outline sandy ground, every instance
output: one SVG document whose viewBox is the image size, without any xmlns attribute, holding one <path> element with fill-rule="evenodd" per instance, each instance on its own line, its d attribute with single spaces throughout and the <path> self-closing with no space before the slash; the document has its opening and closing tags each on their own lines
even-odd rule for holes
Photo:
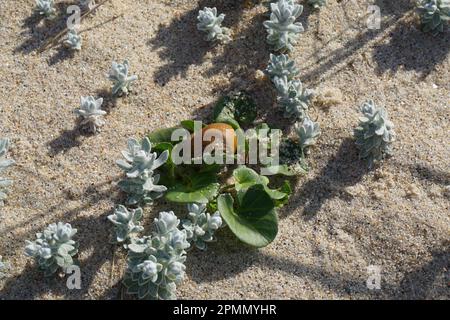
<svg viewBox="0 0 450 320">
<path fill-rule="evenodd" d="M 13 145 L 10 154 L 18 164 L 6 173 L 16 181 L 6 205 L 0 209 L 0 254 L 13 265 L 10 278 L 0 281 L 0 299 L 121 299 L 120 277 L 125 267 L 125 255 L 108 244 L 112 230 L 106 218 L 120 198 L 116 185 L 121 171 L 114 164 L 129 137 L 140 137 L 157 127 L 174 125 L 181 120 L 208 115 L 213 101 L 232 89 L 248 89 L 258 101 L 262 117 L 277 125 L 280 118 L 271 84 L 257 84 L 254 79 L 255 70 L 265 68 L 269 54 L 262 23 L 266 18 L 264 5 L 245 6 L 240 1 L 114 0 L 83 22 L 83 50 L 72 56 L 57 47 L 40 54 L 36 51 L 47 38 L 58 31 L 63 21 L 46 26 L 30 17 L 35 0 L 3 1 L 0 12 L 0 66 L 0 137 L 10 137 Z M 450 298 L 449 129 L 450 73 L 450 35 L 434 38 L 419 31 L 413 15 L 413 0 L 377 0 L 369 2 L 380 6 L 383 19 L 380 30 L 368 30 L 364 23 L 368 2 L 356 0 L 329 0 L 329 5 L 318 13 L 306 8 L 300 19 L 306 30 L 292 55 L 301 70 L 301 79 L 310 87 L 318 90 L 337 89 L 342 93 L 343 101 L 326 109 L 316 106 L 314 113 L 321 125 L 323 134 L 317 147 L 310 156 L 312 171 L 298 181 L 290 203 L 280 211 L 279 236 L 265 249 L 255 250 L 243 246 L 225 229 L 207 252 L 190 251 L 187 262 L 187 278 L 179 287 L 178 294 L 181 299 L 248 298 L 336 299 Z M 44 279 L 30 259 L 23 255 L 25 239 L 31 239 L 48 224 L 60 220 L 69 222 L 79 230 L 82 290 L 67 290 L 64 279 Z M 369 173 L 358 157 L 352 138 L 352 129 L 358 121 L 358 105 L 369 97 L 386 106 L 396 127 L 395 155 L 376 170 Z M 195 17 L 200 7 L 215 5 L 226 15 L 225 25 L 233 29 L 235 39 L 227 45 L 210 46 L 195 29 Z M 82 95 L 105 96 L 108 113 L 103 131 L 97 136 L 85 135 L 76 128 L 74 111 Z M 110 84 L 105 76 L 113 60 L 121 61 L 128 58 L 132 72 L 140 77 L 131 96 L 114 100 L 108 97 Z M 382 290 L 369 290 L 366 286 L 368 265 L 381 266 Z M 147 227 L 160 209 L 177 208 L 164 204 L 146 210 Z M 122 13 L 123 17 L 105 24 L 101 23 Z M 70 2 L 57 1 L 59 8 L 64 9 Z"/>
</svg>

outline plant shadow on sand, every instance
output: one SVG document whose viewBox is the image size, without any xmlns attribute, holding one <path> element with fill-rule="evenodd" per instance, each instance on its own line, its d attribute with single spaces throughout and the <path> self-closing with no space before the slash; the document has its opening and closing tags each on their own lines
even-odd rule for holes
<svg viewBox="0 0 450 320">
<path fill-rule="evenodd" d="M 342 197 L 347 198 L 344 191 L 345 188 L 357 184 L 369 171 L 367 163 L 359 159 L 358 151 L 352 138 L 347 138 L 342 141 L 337 152 L 329 159 L 327 163 L 318 174 L 316 178 L 310 180 L 301 186 L 300 190 L 297 190 L 293 196 L 291 196 L 290 203 L 294 204 L 299 207 L 304 207 L 303 212 L 306 218 L 311 218 L 319 212 L 323 204 L 329 199 L 336 197 Z M 282 210 L 281 217 L 285 217 L 293 212 L 290 210 Z"/>
<path fill-rule="evenodd" d="M 47 143 L 50 149 L 49 154 L 53 156 L 69 150 L 82 144 L 81 137 L 89 137 L 94 136 L 94 134 L 85 130 L 81 125 L 81 117 L 77 117 L 75 124 L 73 129 L 69 130 L 62 130 L 59 136 Z M 107 113 L 105 117 L 107 117 L 111 111 L 117 104 L 117 98 L 111 94 L 111 90 L 107 89 L 101 89 L 96 92 L 96 97 L 103 98 L 102 110 L 103 108 Z"/>
<path fill-rule="evenodd" d="M 411 26 L 410 23 L 399 23 L 391 33 L 389 41 L 390 42 L 374 47 L 373 58 L 377 65 L 377 72 L 382 73 L 387 71 L 396 72 L 401 68 L 407 71 L 417 71 L 422 79 L 429 75 L 435 68 L 438 65 L 447 59 L 450 49 L 450 34 L 441 34 L 435 37 L 430 34 L 424 33 L 416 28 Z"/>
<path fill-rule="evenodd" d="M 216 282 L 233 276 L 246 270 L 251 267 L 269 269 L 294 275 L 317 283 L 340 296 L 365 297 L 369 296 L 376 299 L 427 299 L 448 296 L 447 287 L 447 282 L 450 275 L 446 269 L 450 261 L 450 251 L 448 247 L 443 249 L 433 250 L 431 260 L 411 272 L 406 272 L 398 284 L 382 283 L 382 290 L 369 290 L 366 285 L 367 275 L 357 275 L 346 273 L 337 273 L 331 272 L 319 266 L 305 264 L 286 258 L 273 256 L 264 252 L 253 249 L 249 249 L 241 244 L 231 242 L 227 244 L 223 244 L 230 239 L 223 239 L 222 244 L 213 245 L 205 252 L 190 253 L 187 262 L 187 271 L 192 280 L 199 284 L 206 282 Z"/>
<path fill-rule="evenodd" d="M 40 48 L 44 41 L 56 35 L 66 27 L 66 18 L 65 14 L 67 7 L 71 5 L 68 3 L 56 3 L 55 6 L 58 16 L 53 20 L 44 19 L 39 13 L 35 12 L 29 17 L 25 18 L 23 22 L 22 28 L 25 29 L 20 35 L 29 37 L 14 49 L 14 53 L 21 53 L 28 54 Z"/>
<path fill-rule="evenodd" d="M 89 256 L 78 263 L 81 271 L 81 290 L 69 290 L 66 285 L 67 277 L 61 279 L 57 275 L 45 278 L 31 257 L 25 268 L 20 274 L 5 280 L 5 284 L 0 292 L 0 299 L 35 299 L 46 293 L 58 296 L 63 296 L 67 299 L 79 299 L 88 297 L 92 283 L 98 272 L 103 265 L 112 262 L 115 245 L 109 242 L 112 228 L 106 217 L 112 213 L 112 208 L 94 217 L 82 215 L 83 211 L 103 201 L 113 201 L 117 203 L 122 200 L 116 191 L 115 187 L 110 186 L 111 180 L 106 182 L 88 187 L 85 191 L 78 195 L 65 195 L 65 199 L 59 204 L 49 208 L 48 213 L 54 216 L 54 212 L 61 211 L 60 207 L 64 207 L 64 203 L 70 200 L 78 199 L 83 201 L 83 205 L 64 212 L 58 221 L 69 222 L 73 227 L 78 229 L 75 239 L 80 243 L 79 252 L 83 253 L 90 252 Z M 27 233 L 23 238 L 16 241 L 18 246 L 25 246 L 25 240 L 34 240 L 34 233 L 41 231 L 46 226 L 40 225 L 33 228 L 33 232 Z M 104 297 L 110 299 L 116 297 L 118 293 L 118 285 L 111 285 Z"/>
</svg>

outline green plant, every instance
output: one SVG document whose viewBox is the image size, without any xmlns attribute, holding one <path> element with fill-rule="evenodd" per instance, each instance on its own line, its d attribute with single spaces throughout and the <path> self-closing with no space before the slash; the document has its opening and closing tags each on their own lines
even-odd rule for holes
<svg viewBox="0 0 450 320">
<path fill-rule="evenodd" d="M 305 88 L 300 80 L 289 81 L 286 76 L 281 77 L 274 77 L 274 84 L 278 93 L 278 101 L 280 105 L 284 107 L 285 111 L 285 116 L 286 118 L 303 120 L 308 114 L 309 105 L 311 102 L 314 92 L 311 90 Z"/>
<path fill-rule="evenodd" d="M 256 104 L 250 96 L 244 91 L 239 91 L 223 97 L 218 101 L 213 111 L 213 118 L 214 122 L 228 123 L 236 129 L 243 125 L 248 125 L 253 123 L 257 116 L 257 108 Z"/>
<path fill-rule="evenodd" d="M 207 33 L 206 40 L 209 41 L 217 41 L 225 43 L 231 40 L 230 34 L 230 30 L 226 27 L 222 27 L 221 24 L 225 17 L 224 13 L 217 16 L 217 9 L 205 7 L 203 10 L 200 10 L 197 18 L 198 22 L 197 25 L 197 29 Z"/>
<path fill-rule="evenodd" d="M 444 28 L 449 25 L 448 24 L 450 20 L 450 0 L 418 0 L 417 5 L 421 19 L 422 27 L 423 32 L 430 32 L 435 36 L 441 32 L 444 32 Z"/>
<path fill-rule="evenodd" d="M 49 19 L 54 18 L 55 14 L 56 14 L 56 10 L 54 7 L 54 0 L 36 0 L 36 10 L 39 14 L 40 15 L 44 16 Z"/>
<path fill-rule="evenodd" d="M 304 150 L 309 147 L 315 144 L 317 139 L 321 135 L 320 127 L 318 123 L 313 121 L 308 117 L 306 117 L 301 124 L 297 122 L 294 126 L 299 139 L 300 147 Z"/>
<path fill-rule="evenodd" d="M 106 111 L 102 110 L 101 106 L 103 102 L 103 98 L 96 99 L 91 96 L 86 97 L 81 97 L 80 109 L 75 110 L 76 114 L 82 117 L 81 126 L 85 127 L 89 132 L 95 133 L 100 131 L 100 127 L 104 125 L 105 121 L 104 122 L 103 117 L 106 113 Z"/>
<path fill-rule="evenodd" d="M 308 0 L 308 4 L 312 6 L 314 9 L 318 9 L 323 6 L 325 6 L 327 1 L 325 0 Z"/>
<path fill-rule="evenodd" d="M 157 185 L 160 178 L 160 174 L 154 174 L 155 170 L 162 166 L 168 159 L 169 153 L 166 149 L 158 158 L 156 152 L 152 152 L 152 144 L 146 136 L 141 143 L 134 139 L 128 139 L 128 150 L 122 151 L 125 160 L 117 160 L 116 162 L 119 167 L 125 171 L 126 175 L 126 179 L 121 180 L 118 185 L 122 190 L 128 194 L 127 205 L 147 204 L 162 196 L 167 189 L 164 185 Z"/>
<path fill-rule="evenodd" d="M 211 215 L 206 212 L 206 204 L 199 204 L 193 203 L 187 205 L 188 211 L 188 215 L 187 219 L 182 220 L 182 225 L 184 230 L 186 230 L 187 240 L 196 246 L 199 250 L 206 250 L 208 241 L 209 242 L 215 241 L 215 232 L 220 228 L 222 224 L 222 220 L 220 215 L 218 211 Z"/>
<path fill-rule="evenodd" d="M 56 272 L 60 266 L 64 272 L 69 266 L 73 265 L 73 256 L 77 254 L 78 250 L 78 243 L 71 238 L 77 233 L 77 229 L 72 228 L 71 224 L 59 222 L 51 224 L 41 233 L 36 233 L 36 241 L 26 241 L 27 245 L 25 249 L 25 255 L 35 258 L 35 259 L 45 276 L 50 276 Z"/>
<path fill-rule="evenodd" d="M 264 22 L 264 26 L 267 30 L 268 34 L 267 38 L 267 42 L 272 45 L 275 51 L 289 51 L 293 50 L 293 45 L 296 44 L 299 33 L 303 32 L 304 29 L 301 23 L 294 21 L 303 13 L 303 6 L 295 3 L 295 0 L 279 0 L 275 3 L 270 3 L 271 11 L 270 20 Z"/>
<path fill-rule="evenodd" d="M 15 163 L 14 160 L 10 159 L 5 159 L 4 157 L 9 147 L 9 140 L 7 139 L 0 139 L 0 173 L 4 170 L 9 167 Z M 12 180 L 0 177 L 0 207 L 4 205 L 4 200 L 6 199 L 7 195 L 7 188 L 12 185 Z"/>
<path fill-rule="evenodd" d="M 383 158 L 392 154 L 392 145 L 391 145 L 395 138 L 392 122 L 388 118 L 387 111 L 382 107 L 377 107 L 371 99 L 363 104 L 360 108 L 363 115 L 360 119 L 360 125 L 353 131 L 356 139 L 356 143 L 360 150 L 360 157 L 368 160 L 369 167 L 373 166 L 374 162 L 381 160 Z"/>
<path fill-rule="evenodd" d="M 75 29 L 70 29 L 67 35 L 67 39 L 63 42 L 63 45 L 67 48 L 78 51 L 81 50 L 82 41 L 81 39 L 81 35 L 80 37 Z"/>
<path fill-rule="evenodd" d="M 178 229 L 180 221 L 173 212 L 160 212 L 159 217 L 154 220 L 156 230 L 151 236 L 135 239 L 128 246 L 128 263 L 123 282 L 127 289 L 127 293 L 137 295 L 139 299 L 176 299 L 176 285 L 183 280 L 185 272 L 186 249 L 190 246 L 186 238 L 186 231 Z"/>
<path fill-rule="evenodd" d="M 143 212 L 141 208 L 133 209 L 128 210 L 125 206 L 120 205 L 115 208 L 114 214 L 108 216 L 108 219 L 114 224 L 116 233 L 116 242 L 121 243 L 135 237 L 138 233 L 143 231 L 144 229 L 141 225 L 142 215 L 143 217 Z"/>
<path fill-rule="evenodd" d="M 127 59 L 121 64 L 113 62 L 108 77 L 113 83 L 112 94 L 115 95 L 119 95 L 119 96 L 123 94 L 127 95 L 129 93 L 131 84 L 139 78 L 135 75 L 129 76 L 129 63 Z"/>
<path fill-rule="evenodd" d="M 299 69 L 295 66 L 295 62 L 288 57 L 287 55 L 283 54 L 278 55 L 270 54 L 270 58 L 269 63 L 266 69 L 266 72 L 273 82 L 276 77 L 281 78 L 285 76 L 289 82 L 300 73 Z"/>
</svg>

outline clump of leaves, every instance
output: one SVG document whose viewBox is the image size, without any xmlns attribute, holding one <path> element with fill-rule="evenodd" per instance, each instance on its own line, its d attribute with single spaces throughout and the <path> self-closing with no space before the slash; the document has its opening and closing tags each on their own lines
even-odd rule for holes
<svg viewBox="0 0 450 320">
<path fill-rule="evenodd" d="M 360 108 L 363 115 L 360 119 L 360 125 L 353 131 L 356 139 L 356 143 L 360 150 L 360 157 L 363 159 L 367 159 L 370 167 L 372 167 L 376 161 L 380 161 L 386 156 L 390 156 L 392 153 L 392 143 L 395 139 L 395 135 L 392 122 L 388 118 L 387 111 L 382 107 L 378 107 L 371 99 L 363 104 Z"/>
<path fill-rule="evenodd" d="M 303 13 L 303 6 L 296 4 L 296 0 L 279 0 L 275 3 L 270 3 L 271 11 L 270 20 L 264 22 L 264 25 L 268 32 L 267 41 L 270 45 L 272 45 L 275 51 L 292 51 L 295 44 L 296 44 L 299 33 L 303 32 L 304 29 L 301 23 L 294 21 Z"/>
<path fill-rule="evenodd" d="M 419 0 L 417 5 L 421 19 L 422 27 L 423 32 L 430 32 L 435 36 L 444 31 L 445 27 L 448 26 L 450 19 L 450 0 Z"/>
<path fill-rule="evenodd" d="M 131 91 L 130 88 L 131 84 L 139 78 L 135 75 L 128 76 L 129 70 L 129 63 L 126 59 L 122 64 L 114 62 L 113 63 L 110 71 L 108 77 L 113 83 L 112 94 L 116 96 L 117 95 L 119 96 L 124 94 L 127 95 Z"/>
<path fill-rule="evenodd" d="M 288 57 L 287 55 L 283 54 L 278 55 L 270 54 L 270 58 L 269 63 L 266 69 L 266 72 L 273 82 L 276 77 L 281 78 L 286 77 L 288 81 L 292 80 L 300 73 L 299 69 L 295 66 L 295 62 Z"/>
<path fill-rule="evenodd" d="M 217 16 L 217 9 L 205 7 L 203 10 L 200 10 L 197 19 L 198 20 L 197 27 L 198 30 L 207 33 L 206 38 L 207 41 L 217 41 L 225 43 L 231 40 L 230 34 L 230 30 L 226 27 L 222 27 L 221 24 L 225 17 L 224 13 Z"/>
<path fill-rule="evenodd" d="M 65 41 L 64 39 L 63 45 L 67 48 L 71 50 L 80 51 L 81 49 L 82 42 L 81 37 L 77 32 L 75 29 L 70 29 L 67 35 L 67 39 Z"/>
<path fill-rule="evenodd" d="M 71 238 L 77 233 L 77 229 L 73 228 L 70 224 L 60 222 L 51 224 L 41 233 L 36 233 L 36 241 L 26 241 L 27 245 L 25 249 L 25 255 L 35 258 L 35 259 L 45 276 L 51 276 L 57 271 L 60 266 L 65 271 L 69 266 L 73 265 L 73 257 L 78 253 L 78 243 Z"/>
<path fill-rule="evenodd" d="M 215 232 L 220 228 L 222 224 L 222 220 L 220 215 L 218 211 L 211 215 L 206 211 L 206 204 L 198 204 L 194 203 L 192 204 L 188 204 L 187 208 L 189 213 L 187 219 L 182 220 L 182 225 L 184 230 L 186 230 L 187 240 L 196 246 L 199 250 L 206 250 L 208 242 L 212 242 L 216 240 L 215 237 Z"/>
<path fill-rule="evenodd" d="M 36 0 L 36 10 L 38 14 L 43 16 L 46 18 L 50 19 L 54 18 L 56 14 L 56 10 L 54 6 L 54 0 Z"/>
<path fill-rule="evenodd" d="M 312 6 L 314 9 L 318 9 L 323 6 L 325 6 L 327 1 L 325 0 L 308 0 L 308 4 Z"/>
<path fill-rule="evenodd" d="M 102 110 L 101 106 L 103 102 L 103 98 L 96 99 L 91 96 L 86 97 L 81 97 L 80 109 L 75 110 L 76 114 L 82 117 L 81 126 L 85 128 L 92 133 L 96 133 L 100 131 L 100 127 L 104 125 L 105 121 L 104 121 L 103 117 L 106 113 L 106 111 Z"/>
<path fill-rule="evenodd" d="M 0 256 L 0 280 L 6 277 L 10 268 L 10 264 L 4 261 L 3 260 L 2 256 Z"/>
<path fill-rule="evenodd" d="M 306 117 L 301 124 L 297 122 L 294 126 L 299 139 L 300 147 L 304 150 L 313 145 L 316 144 L 317 138 L 321 135 L 320 127 L 318 123 L 313 121 L 308 117 Z"/>
<path fill-rule="evenodd" d="M 122 243 L 132 238 L 135 238 L 138 233 L 143 231 L 144 229 L 141 225 L 142 215 L 143 217 L 143 211 L 141 208 L 133 209 L 128 210 L 124 205 L 120 205 L 115 208 L 114 214 L 108 216 L 108 219 L 114 224 L 116 233 L 116 242 Z"/>
<path fill-rule="evenodd" d="M 124 170 L 127 177 L 119 182 L 119 186 L 124 192 L 128 194 L 127 204 L 132 205 L 147 204 L 151 203 L 156 199 L 162 196 L 167 189 L 164 185 L 157 185 L 160 178 L 160 174 L 155 174 L 155 170 L 162 166 L 168 159 L 170 153 L 166 150 L 158 157 L 156 152 L 152 152 L 152 144 L 146 136 L 141 143 L 134 139 L 128 139 L 128 150 L 122 151 L 125 160 L 117 160 L 116 162 L 119 167 Z"/>
<path fill-rule="evenodd" d="M 137 295 L 139 299 L 162 299 L 164 300 L 176 298 L 176 285 L 180 283 L 184 278 L 185 272 L 186 249 L 190 246 L 186 236 L 186 231 L 178 228 L 180 221 L 173 212 L 160 212 L 159 217 L 154 220 L 156 230 L 151 236 L 135 239 L 128 246 L 128 263 L 123 282 L 127 289 L 127 293 Z"/>
<path fill-rule="evenodd" d="M 6 152 L 8 151 L 9 145 L 9 140 L 7 139 L 0 139 L 0 173 L 15 163 L 14 160 L 5 158 Z M 7 188 L 12 185 L 12 180 L 0 177 L 0 207 L 4 205 L 4 201 L 7 197 Z"/>
<path fill-rule="evenodd" d="M 274 83 L 275 87 L 278 93 L 278 101 L 281 106 L 283 106 L 285 111 L 284 114 L 286 118 L 302 120 L 306 117 L 308 117 L 308 112 L 309 106 L 314 95 L 314 91 L 309 89 L 305 88 L 300 80 L 295 80 L 289 81 L 287 77 L 283 76 L 284 77 L 274 77 Z"/>
<path fill-rule="evenodd" d="M 240 127 L 241 125 L 245 126 L 253 123 L 257 116 L 257 108 L 256 104 L 252 98 L 244 91 L 238 91 L 240 92 L 233 93 L 227 96 L 222 97 L 216 105 L 213 111 L 213 118 L 215 122 L 227 123 L 234 127 L 235 129 Z"/>
</svg>

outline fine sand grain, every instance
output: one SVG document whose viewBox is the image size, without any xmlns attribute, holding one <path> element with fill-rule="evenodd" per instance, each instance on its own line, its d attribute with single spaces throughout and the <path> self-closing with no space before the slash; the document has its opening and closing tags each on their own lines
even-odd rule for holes
<svg viewBox="0 0 450 320">
<path fill-rule="evenodd" d="M 152 130 L 190 118 L 206 118 L 218 97 L 235 89 L 247 89 L 258 102 L 261 119 L 290 131 L 276 106 L 272 86 L 254 76 L 267 65 L 269 53 L 262 22 L 267 19 L 265 6 L 251 1 L 227 0 L 113 0 L 82 22 L 83 50 L 73 55 L 56 47 L 38 54 L 39 47 L 65 24 L 61 19 L 47 25 L 31 16 L 35 0 L 3 1 L 0 12 L 0 137 L 9 137 L 13 145 L 9 154 L 18 163 L 4 174 L 15 181 L 5 207 L 0 208 L 0 253 L 12 266 L 10 277 L 0 281 L 0 299 L 107 299 L 128 298 L 121 290 L 120 280 L 125 266 L 125 252 L 109 244 L 112 228 L 106 217 L 123 198 L 116 185 L 122 172 L 114 164 L 129 137 L 140 137 Z M 320 123 L 323 134 L 309 158 L 312 171 L 297 181 L 291 202 L 280 211 L 279 236 L 265 249 L 255 250 L 242 245 L 226 230 L 219 232 L 219 242 L 210 245 L 207 252 L 192 251 L 188 254 L 186 279 L 178 288 L 178 298 L 217 299 L 287 298 L 292 299 L 378 299 L 407 298 L 450 299 L 450 216 L 449 211 L 450 181 L 449 116 L 450 86 L 450 33 L 435 38 L 419 31 L 414 13 L 414 1 L 402 0 L 329 0 L 326 8 L 313 12 L 307 6 L 300 19 L 306 30 L 291 56 L 301 69 L 301 81 L 321 94 L 312 114 Z M 24 242 L 47 225 L 62 220 L 78 228 L 82 290 L 67 290 L 63 278 L 44 279 L 31 260 L 23 255 Z M 360 159 L 352 139 L 352 129 L 358 122 L 358 105 L 369 98 L 386 107 L 396 127 L 395 155 L 370 172 Z M 85 135 L 76 126 L 73 111 L 79 104 L 80 96 L 104 96 L 108 113 L 102 132 L 96 136 Z M 214 6 L 227 15 L 224 24 L 233 30 L 234 40 L 226 45 L 211 46 L 196 29 L 196 14 L 204 6 Z M 105 76 L 113 60 L 119 61 L 130 60 L 132 73 L 140 76 L 131 95 L 114 100 L 109 97 L 110 84 Z M 379 30 L 368 30 L 365 24 L 368 3 L 379 5 L 383 19 Z M 381 290 L 369 290 L 366 286 L 369 265 L 381 267 Z M 146 228 L 151 231 L 151 222 L 159 210 L 172 209 L 184 213 L 184 208 L 164 203 L 146 210 Z M 72 2 L 56 1 L 61 11 Z M 121 14 L 114 22 L 102 23 Z"/>
</svg>

